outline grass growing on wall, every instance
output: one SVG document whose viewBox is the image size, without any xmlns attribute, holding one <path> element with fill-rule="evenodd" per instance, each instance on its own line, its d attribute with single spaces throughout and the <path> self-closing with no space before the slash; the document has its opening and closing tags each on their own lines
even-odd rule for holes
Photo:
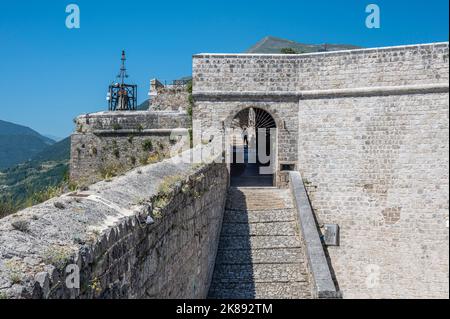
<svg viewBox="0 0 450 319">
<path fill-rule="evenodd" d="M 8 199 L 0 202 L 0 218 L 6 217 L 8 215 L 15 213 L 17 210 L 16 204 L 15 206 L 12 201 L 13 200 Z"/>
<path fill-rule="evenodd" d="M 192 92 L 193 94 L 193 80 L 191 79 L 187 84 L 187 92 L 189 93 L 188 98 L 189 105 L 187 111 L 187 113 L 189 117 L 189 127 L 188 127 L 190 138 L 190 146 L 192 149 L 193 145 L 193 136 L 192 131 L 193 123 L 192 125 L 193 117 L 193 108 L 195 104 Z"/>
</svg>

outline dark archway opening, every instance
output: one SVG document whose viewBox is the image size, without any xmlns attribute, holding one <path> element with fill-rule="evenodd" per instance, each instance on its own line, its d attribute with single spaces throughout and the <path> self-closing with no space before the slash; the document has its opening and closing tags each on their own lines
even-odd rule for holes
<svg viewBox="0 0 450 319">
<path fill-rule="evenodd" d="M 270 187 L 274 186 L 275 149 L 276 133 L 276 123 L 272 116 L 263 109 L 255 108 L 248 108 L 239 112 L 233 119 L 231 123 L 231 147 L 232 155 L 230 167 L 231 181 L 231 186 L 236 187 Z"/>
</svg>

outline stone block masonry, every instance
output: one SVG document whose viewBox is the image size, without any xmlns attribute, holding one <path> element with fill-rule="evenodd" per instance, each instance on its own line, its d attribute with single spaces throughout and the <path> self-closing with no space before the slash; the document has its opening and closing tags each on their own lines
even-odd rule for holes
<svg viewBox="0 0 450 319">
<path fill-rule="evenodd" d="M 209 293 L 209 298 L 224 299 L 307 299 L 317 295 L 314 291 L 305 250 L 299 230 L 299 225 L 296 220 L 296 214 L 289 190 L 268 188 L 233 188 L 229 190 L 214 274 Z"/>
<path fill-rule="evenodd" d="M 449 44 L 441 43 L 295 55 L 233 54 L 197 54 L 193 60 L 194 132 L 196 122 L 206 123 L 206 127 L 222 130 L 229 127 L 231 119 L 244 108 L 260 108 L 268 112 L 276 121 L 278 130 L 276 168 L 280 169 L 281 163 L 293 164 L 303 177 L 315 216 L 320 224 L 340 224 L 341 235 L 339 247 L 329 247 L 328 252 L 335 277 L 344 298 L 449 298 L 448 268 L 449 264 L 449 185 L 448 181 L 449 149 Z M 282 187 L 287 175 L 277 171 L 278 185 Z"/>
<path fill-rule="evenodd" d="M 231 94 L 254 92 L 265 93 L 292 93 L 316 90 L 327 90 L 351 88 L 394 86 L 399 86 L 438 83 L 448 83 L 449 78 L 448 67 L 448 42 L 419 45 L 367 49 L 295 55 L 271 54 L 199 54 L 194 56 L 193 69 L 194 93 L 199 94 L 223 93 Z"/>
<path fill-rule="evenodd" d="M 190 147 L 188 128 L 191 126 L 189 116 L 184 112 L 156 112 L 141 111 L 137 112 L 103 112 L 79 116 L 76 120 L 76 130 L 71 139 L 71 157 L 70 168 L 71 180 L 76 183 L 87 185 L 94 182 L 117 175 L 138 166 L 159 161 L 170 156 L 171 151 L 184 150 Z"/>
<path fill-rule="evenodd" d="M 306 181 L 313 208 L 321 223 L 338 223 L 341 229 L 341 247 L 329 247 L 329 252 L 341 290 L 346 298 L 380 297 L 404 297 L 417 298 L 448 297 L 449 230 L 447 225 L 449 216 L 448 196 L 449 188 L 448 174 L 449 152 L 448 94 L 444 93 L 393 96 L 303 100 L 299 109 L 299 166 Z"/>
<path fill-rule="evenodd" d="M 228 183 L 228 172 L 225 164 L 195 164 L 181 163 L 174 160 L 166 160 L 159 163 L 138 168 L 108 182 L 100 182 L 91 186 L 86 191 L 67 194 L 0 220 L 0 295 L 9 298 L 206 298 L 211 280 L 225 205 Z M 81 284 L 79 289 L 69 289 L 66 284 L 66 265 L 76 265 L 80 270 Z M 200 150 L 195 149 L 184 153 L 192 155 Z M 154 224 L 148 224 L 153 218 Z"/>
<path fill-rule="evenodd" d="M 179 111 L 180 109 L 186 111 L 189 107 L 189 95 L 188 88 L 187 84 L 183 84 L 165 85 L 161 84 L 157 79 L 152 79 L 150 85 L 150 96 L 151 96 L 149 109 L 153 111 Z"/>
<path fill-rule="evenodd" d="M 303 180 L 299 172 L 291 172 L 289 175 L 291 192 L 295 204 L 297 220 L 300 227 L 306 256 L 308 260 L 307 264 L 311 273 L 313 285 L 313 297 L 322 299 L 329 298 L 341 298 L 340 292 L 336 288 L 324 250 L 323 244 L 320 238 L 317 225 L 311 206 L 304 184 Z"/>
</svg>

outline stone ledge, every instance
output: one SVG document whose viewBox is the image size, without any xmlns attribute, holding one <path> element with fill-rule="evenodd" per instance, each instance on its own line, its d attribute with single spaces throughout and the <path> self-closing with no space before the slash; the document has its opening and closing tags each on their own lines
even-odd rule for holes
<svg viewBox="0 0 450 319">
<path fill-rule="evenodd" d="M 298 100 L 329 98 L 350 97 L 378 96 L 389 95 L 405 95 L 412 94 L 435 93 L 449 93 L 449 83 L 434 83 L 432 84 L 415 85 L 393 86 L 363 87 L 362 88 L 346 89 L 309 90 L 308 91 L 288 92 L 273 91 L 271 92 L 245 91 L 239 92 L 195 92 L 193 95 L 197 101 L 206 100 L 238 100 L 247 99 L 270 100 L 277 100 L 281 99 Z"/>
<path fill-rule="evenodd" d="M 301 59 L 307 57 L 338 55 L 360 54 L 376 52 L 382 52 L 399 50 L 408 49 L 418 49 L 430 47 L 448 47 L 449 42 L 434 42 L 436 43 L 416 44 L 411 45 L 389 46 L 385 47 L 365 48 L 349 50 L 345 50 L 324 52 L 318 52 L 298 54 L 272 54 L 240 53 L 201 53 L 193 55 L 193 58 L 213 58 L 217 57 L 236 58 L 250 58 L 254 57 L 263 58 L 276 58 Z"/>
<path fill-rule="evenodd" d="M 308 262 L 308 266 L 312 275 L 312 279 L 314 286 L 313 296 L 320 299 L 335 298 L 342 298 L 341 293 L 336 289 L 320 238 L 311 206 L 301 176 L 300 172 L 290 172 L 290 186 L 293 197 L 294 203 L 297 209 L 301 232 L 305 246 Z"/>
<path fill-rule="evenodd" d="M 119 133 L 125 131 L 133 131 L 132 133 L 153 129 L 164 129 L 187 128 L 189 127 L 190 118 L 186 112 L 162 111 L 108 111 L 106 112 L 102 112 L 80 115 L 75 119 L 76 129 L 77 133 L 89 133 L 101 131 L 110 131 L 115 133 Z"/>
<path fill-rule="evenodd" d="M 141 130 L 131 129 L 107 130 L 94 130 L 93 129 L 92 134 L 99 135 L 108 135 L 112 134 L 116 135 L 131 134 L 139 134 L 143 135 L 150 134 L 169 134 L 173 133 L 176 134 L 185 135 L 189 134 L 189 129 L 183 128 L 174 128 L 172 129 L 145 129 Z"/>
</svg>

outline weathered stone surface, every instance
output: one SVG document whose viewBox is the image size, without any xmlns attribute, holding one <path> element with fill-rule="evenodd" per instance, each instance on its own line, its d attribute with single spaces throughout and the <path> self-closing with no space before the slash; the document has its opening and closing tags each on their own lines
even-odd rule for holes
<svg viewBox="0 0 450 319">
<path fill-rule="evenodd" d="M 224 223 L 251 223 L 262 222 L 260 223 L 276 221 L 283 222 L 287 222 L 294 221 L 293 210 L 289 209 L 278 209 L 274 210 L 251 211 L 239 210 L 226 210 L 224 216 Z"/>
<path fill-rule="evenodd" d="M 448 95 L 449 65 L 448 42 L 431 44 L 297 55 L 203 54 L 194 56 L 193 73 L 193 95 L 196 101 L 194 112 L 194 132 L 202 127 L 219 130 L 229 127 L 233 117 L 245 108 L 260 108 L 272 115 L 277 125 L 277 186 L 287 186 L 288 173 L 279 171 L 281 163 L 293 163 L 302 174 L 318 224 L 339 224 L 341 232 L 341 246 L 328 248 L 332 266 L 344 298 L 449 298 L 449 229 L 448 178 L 449 148 Z M 250 238 L 251 247 L 280 247 L 284 244 L 277 239 L 270 243 L 260 239 Z M 230 247 L 238 248 L 243 246 L 230 238 L 225 240 Z"/>
<path fill-rule="evenodd" d="M 4 293 L 10 298 L 204 298 L 207 294 L 214 264 L 223 215 L 228 184 L 228 173 L 225 164 L 197 164 L 181 163 L 173 159 L 138 168 L 122 176 L 90 186 L 88 191 L 67 194 L 0 220 L 0 293 Z M 67 264 L 79 266 L 81 279 L 79 290 L 66 287 L 66 268 Z M 15 229 L 10 223 L 19 218 L 30 222 L 26 232 Z M 147 215 L 156 221 L 150 225 L 146 224 Z M 56 208 L 54 202 L 64 203 L 64 209 Z M 164 205 L 158 198 L 161 194 L 165 195 Z M 184 154 L 191 154 L 199 151 L 195 149 Z"/>
<path fill-rule="evenodd" d="M 301 252 L 298 248 L 278 248 L 272 249 L 232 249 L 228 250 L 224 249 L 219 250 L 217 256 L 216 260 L 216 264 L 254 264 L 263 263 L 269 260 L 275 263 L 294 263 L 301 262 L 303 256 Z"/>
<path fill-rule="evenodd" d="M 433 44 L 379 48 L 333 52 L 295 55 L 271 54 L 199 54 L 194 56 L 193 69 L 194 92 L 289 92 L 346 88 L 374 87 L 379 86 L 443 83 L 448 82 L 448 43 Z"/>
<path fill-rule="evenodd" d="M 307 264 L 311 274 L 311 280 L 314 286 L 313 295 L 316 298 L 325 298 L 323 297 L 338 298 L 341 296 L 332 278 L 332 273 L 325 254 L 325 249 L 321 240 L 312 208 L 300 173 L 298 172 L 290 172 L 290 186 L 296 209 L 298 223 L 305 249 L 305 254 L 308 260 Z"/>
<path fill-rule="evenodd" d="M 250 283 L 241 282 L 237 283 L 217 283 L 209 293 L 209 297 L 212 299 L 306 299 L 311 297 L 307 292 L 309 288 L 309 284 L 304 282 L 262 282 Z"/>
<path fill-rule="evenodd" d="M 104 112 L 82 115 L 76 119 L 76 130 L 71 137 L 71 156 L 70 167 L 71 181 L 86 185 L 123 172 L 141 165 L 159 161 L 178 153 L 178 150 L 184 150 L 189 149 L 190 145 L 188 129 L 190 125 L 189 116 L 184 112 L 163 112 L 136 111 L 132 112 Z"/>
<path fill-rule="evenodd" d="M 152 79 L 150 86 L 150 94 L 151 96 L 149 109 L 157 111 L 163 110 L 164 111 L 170 111 L 187 110 L 189 107 L 189 94 L 187 85 L 185 84 L 164 85 L 155 79 Z"/>
<path fill-rule="evenodd" d="M 225 217 L 222 229 L 212 282 L 209 293 L 209 298 L 312 298 L 312 287 L 303 247 L 295 218 L 292 201 L 288 191 L 271 188 L 230 188 L 228 195 L 226 216 L 232 216 L 237 213 L 240 218 L 238 222 Z M 251 221 L 242 219 L 249 215 L 254 217 Z M 232 210 L 232 209 L 247 207 L 245 211 Z M 265 202 L 267 211 L 260 208 Z M 256 218 L 260 214 L 264 216 L 263 220 Z M 290 213 L 289 221 L 284 221 Z M 283 285 L 287 286 L 285 290 L 281 289 Z M 271 213 L 272 217 L 267 218 Z"/>
<path fill-rule="evenodd" d="M 219 245 L 219 249 L 242 249 L 246 248 L 255 249 L 265 249 L 288 248 L 299 248 L 300 246 L 299 241 L 291 236 L 282 236 L 268 237 L 262 236 L 258 237 L 254 236 L 228 236 L 220 239 Z"/>
</svg>

